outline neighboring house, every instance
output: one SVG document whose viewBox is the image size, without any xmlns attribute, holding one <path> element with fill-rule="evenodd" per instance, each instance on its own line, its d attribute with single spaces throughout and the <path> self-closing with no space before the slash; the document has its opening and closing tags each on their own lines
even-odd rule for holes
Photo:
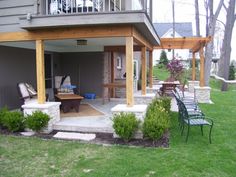
<svg viewBox="0 0 236 177">
<path fill-rule="evenodd" d="M 131 56 L 139 56 L 141 52 L 132 52 L 133 46 L 138 51 L 145 46 L 147 51 L 151 50 L 153 46 L 159 45 L 160 40 L 152 24 L 152 0 L 66 0 L 1 0 L 0 3 L 0 101 L 0 107 L 7 105 L 10 109 L 18 108 L 20 104 L 19 97 L 16 86 L 18 82 L 26 82 L 31 83 L 36 89 L 36 84 L 41 78 L 36 73 L 36 69 L 42 69 L 40 64 L 36 62 L 41 59 L 40 52 L 43 51 L 45 59 L 44 63 L 46 88 L 49 93 L 51 98 L 53 98 L 54 77 L 58 75 L 70 75 L 72 84 L 77 86 L 81 94 L 93 92 L 100 98 L 103 93 L 103 83 L 114 82 L 114 79 L 123 79 L 123 76 L 126 71 L 126 57 L 125 52 L 128 52 L 129 59 L 128 63 L 132 61 Z M 133 92 L 128 92 L 128 98 L 132 104 Z M 132 89 L 129 83 L 127 89 Z"/>
<path fill-rule="evenodd" d="M 192 24 L 192 22 L 183 22 L 179 23 L 175 23 L 175 37 L 193 37 Z M 161 38 L 172 38 L 173 36 L 173 23 L 154 23 L 154 26 L 158 34 Z M 175 58 L 182 60 L 185 67 L 189 67 L 189 62 L 188 60 L 191 55 L 189 51 L 190 50 L 184 49 L 175 49 L 174 52 Z M 154 60 L 159 61 L 161 51 L 159 50 L 158 50 L 154 52 Z M 172 50 L 165 50 L 167 54 L 168 59 L 171 60 L 173 57 Z"/>
</svg>

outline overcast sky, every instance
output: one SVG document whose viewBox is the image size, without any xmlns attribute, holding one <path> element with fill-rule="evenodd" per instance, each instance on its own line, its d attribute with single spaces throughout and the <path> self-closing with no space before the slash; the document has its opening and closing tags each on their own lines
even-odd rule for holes
<svg viewBox="0 0 236 177">
<path fill-rule="evenodd" d="M 178 22 L 193 22 L 193 30 L 195 36 L 195 30 L 195 13 L 194 0 L 175 0 L 175 21 Z M 172 0 L 153 0 L 153 4 L 154 8 L 153 13 L 153 21 L 156 22 L 172 22 Z M 200 15 L 201 35 L 205 37 L 205 11 L 204 7 L 203 0 L 199 0 Z M 236 24 L 235 22 L 234 29 L 232 39 L 232 48 L 231 59 L 232 59 L 236 60 Z M 223 9 L 220 15 L 219 19 L 223 21 L 225 21 L 225 16 L 226 14 Z M 217 4 L 218 0 L 214 0 L 214 3 Z"/>
</svg>

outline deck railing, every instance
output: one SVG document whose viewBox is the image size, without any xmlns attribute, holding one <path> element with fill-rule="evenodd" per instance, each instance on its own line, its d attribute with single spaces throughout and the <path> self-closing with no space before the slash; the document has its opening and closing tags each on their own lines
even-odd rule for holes
<svg viewBox="0 0 236 177">
<path fill-rule="evenodd" d="M 109 12 L 114 11 L 112 12 L 120 11 L 141 10 L 145 10 L 149 11 L 149 1 L 151 0 L 46 0 L 46 15 L 68 14 L 75 13 L 99 12 Z"/>
</svg>

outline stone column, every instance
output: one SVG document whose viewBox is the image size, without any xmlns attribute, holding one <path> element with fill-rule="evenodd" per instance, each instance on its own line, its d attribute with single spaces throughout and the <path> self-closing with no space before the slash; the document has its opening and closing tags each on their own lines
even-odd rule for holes
<svg viewBox="0 0 236 177">
<path fill-rule="evenodd" d="M 195 86 L 194 89 L 194 95 L 196 100 L 200 103 L 211 103 L 210 97 L 210 93 L 211 89 L 210 87 L 206 87 L 205 85 L 205 87 Z"/>
<path fill-rule="evenodd" d="M 24 110 L 24 114 L 25 116 L 30 115 L 34 112 L 37 111 L 42 111 L 44 113 L 48 114 L 50 118 L 49 123 L 48 121 L 48 126 L 45 128 L 43 130 L 44 133 L 50 133 L 53 129 L 53 124 L 60 121 L 60 109 L 59 107 L 61 103 L 59 102 L 45 102 L 44 104 L 40 104 L 36 102 L 34 103 L 30 103 L 22 105 L 22 107 Z"/>
</svg>

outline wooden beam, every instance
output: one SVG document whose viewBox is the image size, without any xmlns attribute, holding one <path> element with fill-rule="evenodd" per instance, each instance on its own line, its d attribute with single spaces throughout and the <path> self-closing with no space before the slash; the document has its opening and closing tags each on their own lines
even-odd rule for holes
<svg viewBox="0 0 236 177">
<path fill-rule="evenodd" d="M 149 88 L 153 88 L 153 51 L 150 51 L 149 54 Z"/>
<path fill-rule="evenodd" d="M 22 41 L 32 41 L 40 39 L 41 40 L 49 40 L 70 39 L 88 38 L 117 37 L 124 37 L 131 36 L 132 34 L 132 26 L 128 25 L 120 26 L 109 26 L 105 25 L 107 26 L 89 26 L 77 27 L 57 28 L 43 29 L 30 31 L 18 32 L 14 32 L 0 33 L 0 42 Z"/>
<path fill-rule="evenodd" d="M 146 63 L 146 47 L 142 47 L 141 56 L 141 60 L 142 76 L 142 80 L 141 91 L 142 95 L 146 95 L 146 88 L 147 78 Z"/>
<path fill-rule="evenodd" d="M 40 104 L 44 104 L 46 100 L 45 95 L 46 95 L 45 88 L 45 77 L 44 60 L 44 41 L 42 40 L 37 40 L 36 43 L 36 62 L 37 80 L 37 87 L 38 103 Z"/>
<path fill-rule="evenodd" d="M 126 49 L 126 46 L 104 46 L 104 52 L 118 52 L 125 53 Z M 133 46 L 133 51 L 141 51 L 141 47 L 136 45 Z"/>
<path fill-rule="evenodd" d="M 133 26 L 132 30 L 133 28 L 132 32 L 134 39 L 134 41 L 140 45 L 141 46 L 145 46 L 149 49 L 147 50 L 152 50 L 153 49 L 153 45 L 147 40 L 145 38 L 142 34 L 140 34 Z"/>
<path fill-rule="evenodd" d="M 205 86 L 204 75 L 204 57 L 203 48 L 203 44 L 200 49 L 200 87 L 204 87 Z"/>
<path fill-rule="evenodd" d="M 114 83 L 115 78 L 114 73 L 114 54 L 115 53 L 111 52 L 111 83 Z M 111 97 L 114 98 L 115 96 L 115 90 L 113 87 L 111 90 Z"/>
<path fill-rule="evenodd" d="M 128 107 L 132 107 L 134 103 L 133 90 L 133 75 L 134 71 L 133 56 L 133 37 L 126 37 L 126 99 L 127 105 Z"/>
<path fill-rule="evenodd" d="M 160 46 L 154 46 L 154 49 L 190 49 L 194 52 L 195 52 L 199 51 L 200 47 L 202 44 L 204 45 L 210 41 L 211 39 L 211 37 L 191 37 L 187 38 L 183 37 L 185 38 L 163 38 L 162 37 Z"/>
<path fill-rule="evenodd" d="M 196 59 L 195 52 L 193 52 L 192 66 L 192 81 L 195 81 L 196 79 Z"/>
</svg>

